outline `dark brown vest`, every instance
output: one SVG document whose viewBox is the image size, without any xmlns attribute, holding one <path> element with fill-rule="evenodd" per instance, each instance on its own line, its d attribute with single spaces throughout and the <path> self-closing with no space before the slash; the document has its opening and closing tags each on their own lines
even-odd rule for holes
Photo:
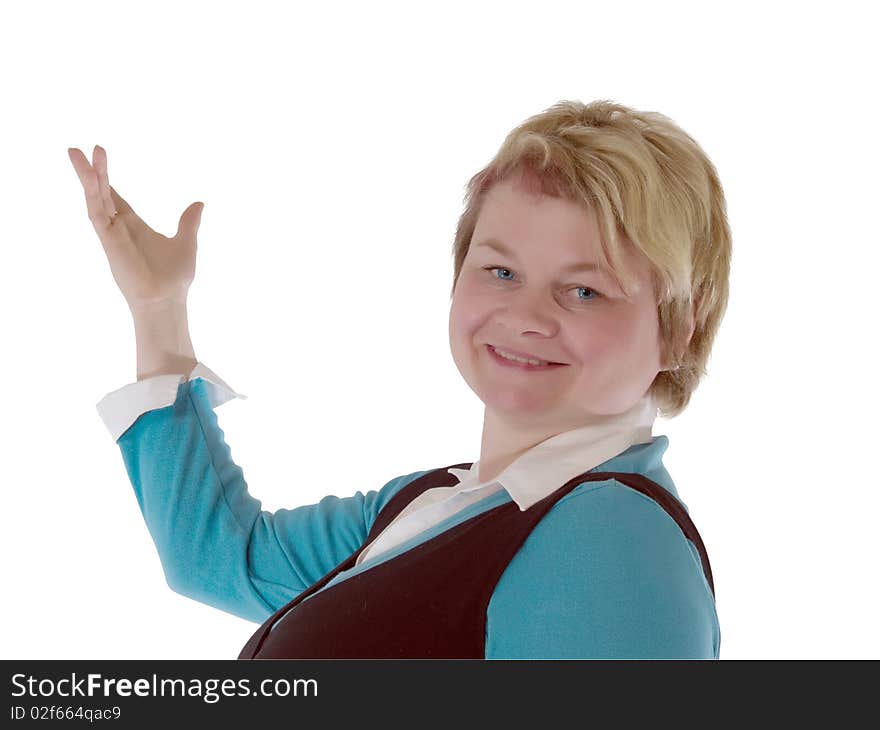
<svg viewBox="0 0 880 730">
<path fill-rule="evenodd" d="M 698 549 L 705 575 L 714 596 L 714 587 L 708 556 L 699 534 L 681 503 L 667 489 L 638 473 L 584 472 L 523 512 L 513 500 L 483 512 L 402 553 L 316 593 L 340 572 L 352 568 L 361 552 L 416 497 L 430 488 L 457 485 L 458 479 L 446 470 L 472 466 L 465 463 L 430 471 L 404 487 L 381 510 L 363 544 L 343 562 L 268 618 L 247 642 L 237 659 L 387 658 L 484 658 L 487 608 L 499 578 L 536 525 L 557 501 L 583 482 L 614 479 L 650 497 L 669 514 Z"/>
</svg>

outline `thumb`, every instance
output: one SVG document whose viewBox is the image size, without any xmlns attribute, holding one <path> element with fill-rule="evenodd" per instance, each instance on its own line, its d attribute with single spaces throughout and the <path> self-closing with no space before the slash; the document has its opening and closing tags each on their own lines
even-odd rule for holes
<svg viewBox="0 0 880 730">
<path fill-rule="evenodd" d="M 197 232 L 200 224 L 202 211 L 205 205 L 200 202 L 192 203 L 182 214 L 178 226 L 178 235 L 184 232 L 191 232 L 194 236 Z"/>
</svg>

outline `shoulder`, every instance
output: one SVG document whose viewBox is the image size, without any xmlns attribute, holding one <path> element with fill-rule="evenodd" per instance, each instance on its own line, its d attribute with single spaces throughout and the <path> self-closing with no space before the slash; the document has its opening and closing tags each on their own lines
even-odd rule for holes
<svg viewBox="0 0 880 730">
<path fill-rule="evenodd" d="M 644 658 L 711 658 L 716 652 L 718 635 L 714 601 L 696 551 L 672 517 L 653 499 L 613 479 L 599 482 L 585 482 L 560 499 L 537 524 L 501 576 L 488 606 L 486 650 L 498 656 Z"/>
<path fill-rule="evenodd" d="M 603 481 L 582 483 L 556 502 L 534 529 L 529 538 L 533 542 L 551 543 L 566 535 L 576 535 L 581 546 L 596 545 L 600 542 L 610 545 L 619 544 L 630 546 L 663 547 L 686 556 L 692 555 L 687 539 L 675 519 L 656 501 L 649 496 L 615 479 L 611 478 Z M 702 570 L 697 554 L 694 564 Z"/>
</svg>

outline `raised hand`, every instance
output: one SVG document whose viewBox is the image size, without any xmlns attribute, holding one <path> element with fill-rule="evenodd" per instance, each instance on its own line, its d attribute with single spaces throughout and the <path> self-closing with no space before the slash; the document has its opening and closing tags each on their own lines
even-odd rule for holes
<svg viewBox="0 0 880 730">
<path fill-rule="evenodd" d="M 102 244 L 115 280 L 132 311 L 167 301 L 184 301 L 194 278 L 197 246 L 196 237 L 203 207 L 201 202 L 192 203 L 181 215 L 176 235 L 172 238 L 161 235 L 148 226 L 117 193 L 109 183 L 106 152 L 101 146 L 95 145 L 91 164 L 79 148 L 68 148 L 69 156 L 84 189 L 89 218 Z"/>
</svg>

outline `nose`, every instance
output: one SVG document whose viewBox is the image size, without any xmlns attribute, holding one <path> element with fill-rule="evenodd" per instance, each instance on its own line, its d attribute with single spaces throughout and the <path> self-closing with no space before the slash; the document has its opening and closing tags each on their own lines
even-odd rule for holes
<svg viewBox="0 0 880 730">
<path fill-rule="evenodd" d="M 556 304 L 553 299 L 539 292 L 528 292 L 524 290 L 511 296 L 502 309 L 498 318 L 510 331 L 520 333 L 535 332 L 548 336 L 552 336 L 558 328 L 558 322 L 553 313 Z"/>
</svg>

